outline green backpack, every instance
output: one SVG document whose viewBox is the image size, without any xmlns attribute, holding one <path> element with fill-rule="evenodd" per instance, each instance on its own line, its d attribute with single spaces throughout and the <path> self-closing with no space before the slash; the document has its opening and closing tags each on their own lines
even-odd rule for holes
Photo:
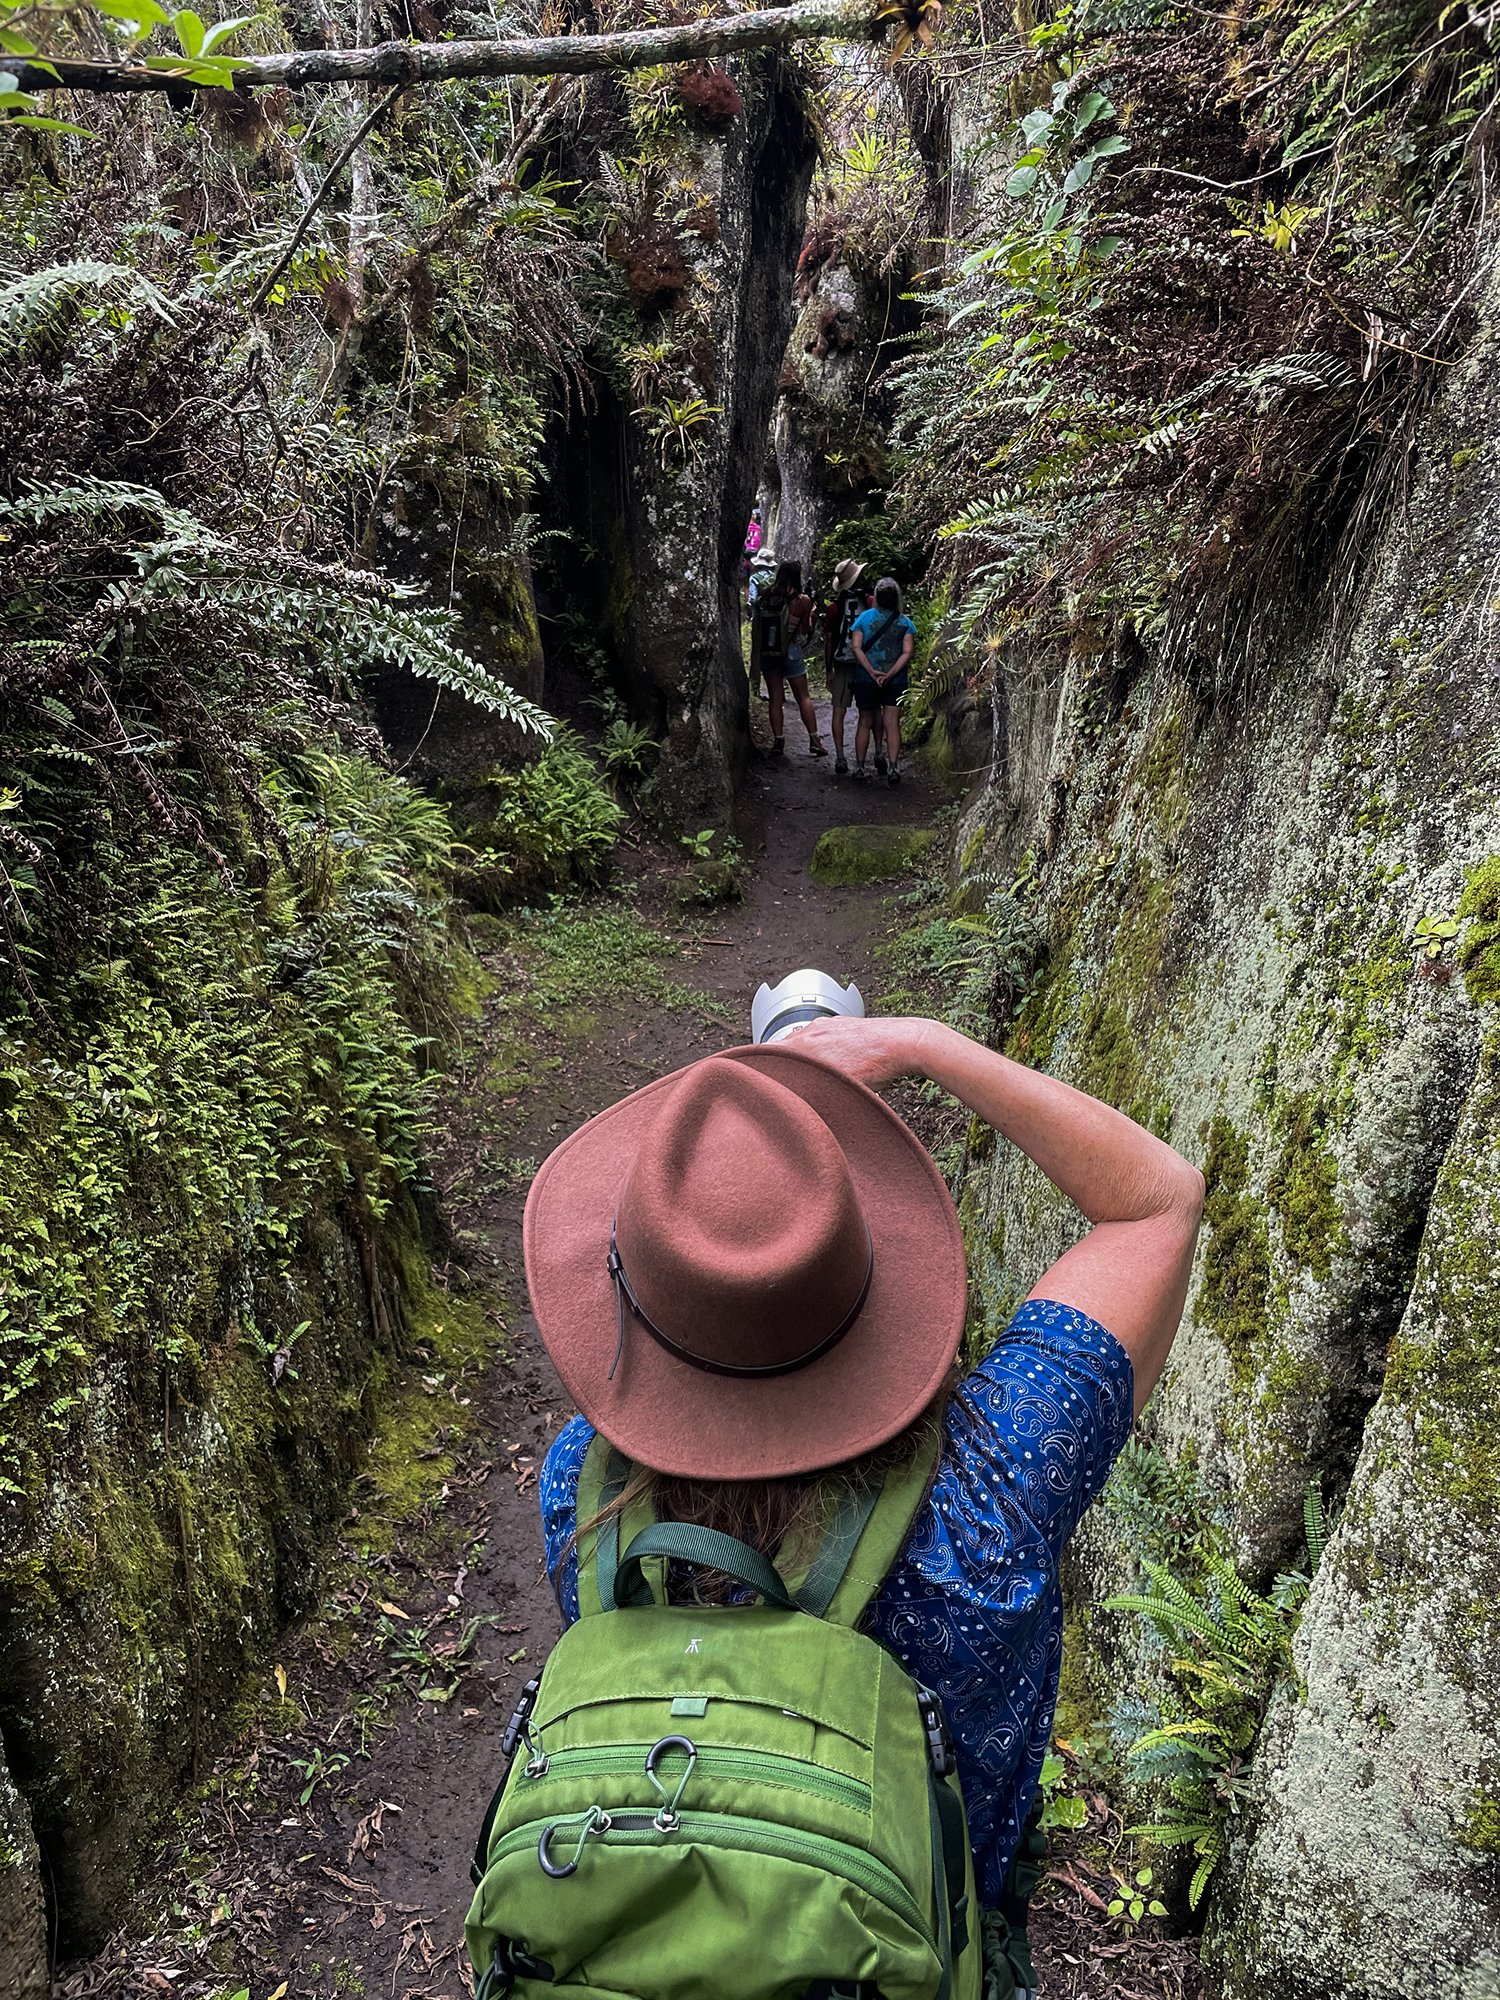
<svg viewBox="0 0 1500 2000">
<path fill-rule="evenodd" d="M 941 1703 L 856 1624 L 896 1557 L 925 1496 L 938 1446 L 935 1435 L 925 1453 L 875 1486 L 849 1486 L 821 1539 L 796 1566 L 784 1548 L 779 1570 L 749 1546 L 705 1528 L 658 1523 L 642 1499 L 579 1541 L 579 1619 L 558 1641 L 540 1677 L 526 1687 L 500 1744 L 508 1764 L 481 1829 L 466 1934 L 482 2000 L 610 1995 L 611 2000 L 918 2000 L 979 2000 L 982 1950 L 965 1813 Z M 667 1604 L 667 1563 L 693 1564 L 739 1579 L 761 1601 L 728 1607 Z M 586 1523 L 624 1490 L 630 1467 L 596 1437 L 579 1480 L 578 1519 Z"/>
</svg>

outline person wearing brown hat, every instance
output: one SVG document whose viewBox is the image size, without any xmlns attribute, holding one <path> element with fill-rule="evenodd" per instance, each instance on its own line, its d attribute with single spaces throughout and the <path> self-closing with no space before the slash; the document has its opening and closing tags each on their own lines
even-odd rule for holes
<svg viewBox="0 0 1500 2000">
<path fill-rule="evenodd" d="M 824 615 L 824 648 L 825 666 L 831 697 L 831 732 L 835 754 L 834 776 L 846 774 L 848 769 L 844 748 L 845 719 L 853 700 L 853 684 L 857 664 L 850 637 L 855 621 L 870 605 L 869 593 L 858 586 L 866 565 L 847 557 L 836 566 L 832 581 L 832 595 Z"/>
<path fill-rule="evenodd" d="M 1063 1636 L 1057 1572 L 1063 1546 L 1099 1489 L 1166 1360 L 1184 1304 L 1204 1193 L 1201 1175 L 1170 1147 L 1112 1108 L 928 1020 L 820 1020 L 777 1046 L 733 1049 L 654 1082 L 585 1123 L 545 1161 L 528 1196 L 523 1237 L 528 1284 L 541 1337 L 579 1411 L 550 1448 L 540 1484 L 547 1563 L 566 1619 L 577 1616 L 575 1541 L 578 1474 L 595 1429 L 633 1464 L 661 1519 L 691 1522 L 752 1543 L 771 1559 L 851 1469 L 892 1463 L 937 1421 L 942 1445 L 929 1495 L 864 1624 L 948 1708 L 983 1901 L 998 1905 L 1049 1741 Z M 918 1138 L 875 1092 L 903 1075 L 931 1079 L 1026 1154 L 1091 1225 L 1037 1283 L 976 1368 L 958 1370 L 968 1305 L 964 1238 L 944 1180 Z"/>
</svg>

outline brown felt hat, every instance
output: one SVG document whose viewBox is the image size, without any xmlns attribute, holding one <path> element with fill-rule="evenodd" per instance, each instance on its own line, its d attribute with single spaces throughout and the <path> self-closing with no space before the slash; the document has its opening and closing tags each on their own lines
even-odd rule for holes
<svg viewBox="0 0 1500 2000">
<path fill-rule="evenodd" d="M 966 1298 L 965 1254 L 958 1218 L 940 1172 L 913 1133 L 875 1093 L 816 1059 L 782 1046 L 741 1048 L 697 1062 L 631 1095 L 584 1124 L 546 1159 L 528 1195 L 523 1232 L 527 1283 L 542 1338 L 566 1387 L 592 1425 L 631 1459 L 662 1473 L 705 1479 L 771 1478 L 815 1470 L 870 1451 L 903 1431 L 939 1392 L 962 1339 Z"/>
</svg>

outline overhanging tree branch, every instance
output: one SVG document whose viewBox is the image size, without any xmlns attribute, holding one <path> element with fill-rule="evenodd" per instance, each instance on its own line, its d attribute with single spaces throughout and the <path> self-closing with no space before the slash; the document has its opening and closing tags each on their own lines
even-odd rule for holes
<svg viewBox="0 0 1500 2000">
<path fill-rule="evenodd" d="M 369 48 L 319 49 L 236 59 L 225 65 L 237 87 L 244 88 L 372 81 L 398 87 L 454 79 L 516 75 L 581 74 L 678 62 L 787 46 L 812 39 L 870 40 L 891 20 L 914 27 L 926 9 L 916 0 L 908 7 L 878 0 L 796 0 L 792 3 L 671 26 L 642 28 L 613 33 L 431 43 L 386 43 Z M 14 75 L 21 90 L 34 92 L 61 87 L 95 93 L 156 91 L 178 93 L 194 85 L 192 62 L 112 63 L 59 57 L 35 58 L 0 56 L 0 72 Z"/>
</svg>

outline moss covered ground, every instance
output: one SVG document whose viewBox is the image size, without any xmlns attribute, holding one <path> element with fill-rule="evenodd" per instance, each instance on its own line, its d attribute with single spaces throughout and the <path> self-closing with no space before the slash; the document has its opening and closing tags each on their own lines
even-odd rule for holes
<svg viewBox="0 0 1500 2000">
<path fill-rule="evenodd" d="M 813 879 L 828 887 L 851 887 L 894 880 L 913 870 L 937 838 L 931 829 L 869 823 L 827 829 L 819 836 L 812 863 Z"/>
</svg>

